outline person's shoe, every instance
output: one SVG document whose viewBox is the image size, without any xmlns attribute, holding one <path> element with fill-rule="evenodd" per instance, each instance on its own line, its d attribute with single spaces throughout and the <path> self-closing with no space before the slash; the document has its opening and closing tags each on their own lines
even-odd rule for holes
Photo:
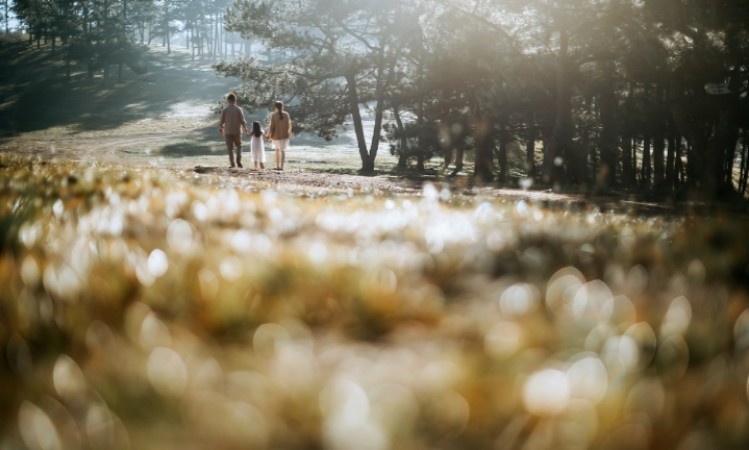
<svg viewBox="0 0 749 450">
<path fill-rule="evenodd" d="M 243 168 L 243 166 L 241 162 L 238 162 L 237 164 L 239 168 Z"/>
</svg>

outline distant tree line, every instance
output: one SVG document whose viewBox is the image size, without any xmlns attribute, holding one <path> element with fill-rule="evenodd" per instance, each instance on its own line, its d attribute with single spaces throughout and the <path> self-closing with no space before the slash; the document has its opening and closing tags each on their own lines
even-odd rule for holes
<svg viewBox="0 0 749 450">
<path fill-rule="evenodd" d="M 459 172 L 467 151 L 473 151 L 474 175 L 482 179 L 585 190 L 627 190 L 666 195 L 693 191 L 708 197 L 747 192 L 749 127 L 749 0 L 389 0 L 235 0 L 226 17 L 227 30 L 237 32 L 247 39 L 259 39 L 279 57 L 272 60 L 249 59 L 218 64 L 217 72 L 243 78 L 239 92 L 250 106 L 265 106 L 278 97 L 290 105 L 300 131 L 311 131 L 332 139 L 341 124 L 350 122 L 354 129 L 363 172 L 375 171 L 375 160 L 384 140 L 403 168 L 412 160 L 422 169 L 426 159 L 439 154 Z"/>
<path fill-rule="evenodd" d="M 0 0 L 0 12 L 6 34 L 10 32 L 8 24 L 9 13 L 13 12 L 23 31 L 28 35 L 29 45 L 42 46 L 51 46 L 52 50 L 59 53 L 68 76 L 75 67 L 83 66 L 91 78 L 100 71 L 108 80 L 113 69 L 117 69 L 117 77 L 121 80 L 123 68 L 128 67 L 137 72 L 142 72 L 141 57 L 147 46 L 160 42 L 170 53 L 176 36 L 184 37 L 185 46 L 191 50 L 193 57 L 226 58 L 239 51 L 249 53 L 249 41 L 241 40 L 237 35 L 226 32 L 223 25 L 225 13 L 229 0 Z"/>
<path fill-rule="evenodd" d="M 11 9 L 11 0 L 0 0 L 0 26 L 4 33 L 10 33 L 10 22 L 12 10 Z"/>
</svg>

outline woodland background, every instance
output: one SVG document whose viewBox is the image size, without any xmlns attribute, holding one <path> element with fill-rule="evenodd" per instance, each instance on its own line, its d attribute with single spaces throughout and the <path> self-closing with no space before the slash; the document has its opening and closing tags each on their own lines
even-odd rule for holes
<svg viewBox="0 0 749 450">
<path fill-rule="evenodd" d="M 262 2 L 217 0 L 19 0 L 0 3 L 5 33 L 25 30 L 29 46 L 52 45 L 57 52 L 63 77 L 100 77 L 109 84 L 148 69 L 140 62 L 149 45 L 188 46 L 194 58 L 215 60 L 217 73 L 242 78 L 237 90 L 249 108 L 264 107 L 276 97 L 285 101 L 296 120 L 297 131 L 310 131 L 332 139 L 342 123 L 353 124 L 363 172 L 374 172 L 377 155 L 383 147 L 398 158 L 401 169 L 415 162 L 417 170 L 432 156 L 443 156 L 460 172 L 466 154 L 475 161 L 474 174 L 483 180 L 584 191 L 627 191 L 668 198 L 724 199 L 747 193 L 748 156 L 749 2 L 742 0 L 582 0 L 484 1 L 480 0 L 346 1 L 319 0 Z M 371 135 L 365 135 L 362 116 L 374 119 Z"/>
</svg>

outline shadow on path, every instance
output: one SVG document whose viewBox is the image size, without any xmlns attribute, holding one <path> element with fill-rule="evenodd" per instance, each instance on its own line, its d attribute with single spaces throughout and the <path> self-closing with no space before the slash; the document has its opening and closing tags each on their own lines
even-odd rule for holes
<svg viewBox="0 0 749 450">
<path fill-rule="evenodd" d="M 163 146 L 158 152 L 159 155 L 166 157 L 172 157 L 177 158 L 186 157 L 209 156 L 223 155 L 225 151 L 220 151 L 214 146 L 203 144 L 199 144 L 191 142 L 182 142 Z"/>
</svg>

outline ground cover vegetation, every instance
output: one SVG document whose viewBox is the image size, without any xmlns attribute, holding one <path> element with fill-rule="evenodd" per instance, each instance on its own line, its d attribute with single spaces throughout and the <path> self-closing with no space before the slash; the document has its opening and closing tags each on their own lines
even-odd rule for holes
<svg viewBox="0 0 749 450">
<path fill-rule="evenodd" d="M 244 176 L 218 184 L 192 171 L 86 164 L 1 153 L 0 168 L 0 448 L 56 449 L 91 448 L 324 448 L 328 449 L 463 448 L 746 448 L 749 422 L 749 247 L 746 218 L 720 214 L 646 215 L 577 202 L 550 202 L 453 191 L 448 187 L 429 183 L 413 193 L 343 188 L 313 195 L 301 190 L 237 188 Z"/>
</svg>

